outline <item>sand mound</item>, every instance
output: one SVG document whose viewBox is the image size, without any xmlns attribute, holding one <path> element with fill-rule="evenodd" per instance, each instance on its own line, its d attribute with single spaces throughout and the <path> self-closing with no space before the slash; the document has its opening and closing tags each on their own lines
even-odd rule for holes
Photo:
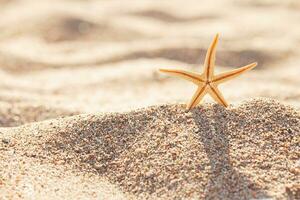
<svg viewBox="0 0 300 200">
<path fill-rule="evenodd" d="M 285 197 L 296 198 L 299 193 L 297 186 L 299 182 L 300 122 L 300 114 L 296 111 L 273 100 L 255 99 L 244 103 L 236 107 L 224 108 L 215 104 L 208 104 L 186 112 L 183 105 L 169 105 L 155 106 L 123 114 L 87 115 L 82 115 L 25 126 L 4 133 L 0 136 L 8 138 L 15 143 L 13 147 L 17 153 L 36 159 L 40 162 L 65 166 L 76 171 L 93 173 L 117 185 L 124 191 L 139 197 L 177 199 L 185 198 L 232 199 L 270 197 Z M 10 147 L 9 142 L 1 144 L 3 149 Z"/>
</svg>

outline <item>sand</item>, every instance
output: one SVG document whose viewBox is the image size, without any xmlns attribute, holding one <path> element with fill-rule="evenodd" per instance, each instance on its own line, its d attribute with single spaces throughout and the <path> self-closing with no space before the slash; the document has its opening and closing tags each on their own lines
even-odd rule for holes
<svg viewBox="0 0 300 200">
<path fill-rule="evenodd" d="M 93 191 L 92 197 L 104 195 L 114 198 L 114 193 L 103 188 L 102 184 L 87 183 L 86 176 L 89 175 L 98 182 L 102 179 L 112 185 L 128 195 L 132 195 L 136 198 L 189 199 L 215 199 L 286 198 L 299 198 L 300 170 L 299 161 L 300 143 L 300 113 L 290 107 L 281 104 L 273 100 L 259 99 L 254 99 L 237 106 L 226 109 L 219 105 L 209 104 L 199 107 L 187 112 L 183 105 L 168 105 L 154 106 L 126 113 L 120 113 L 97 115 L 80 115 L 42 122 L 3 130 L 1 137 L 1 167 L 7 169 L 1 171 L 2 181 L 4 192 L 8 197 L 25 197 L 32 190 L 31 196 L 43 197 L 46 193 L 50 200 L 56 193 L 64 198 L 73 197 L 68 196 L 72 189 L 79 187 L 76 191 L 82 196 L 86 191 L 80 189 L 84 183 L 89 192 Z M 37 174 L 43 174 L 47 180 L 29 181 L 30 186 L 19 187 Z M 57 178 L 60 184 L 55 187 L 48 182 L 57 182 Z M 31 168 L 38 169 L 32 176 Z M 33 166 L 28 166 L 27 162 L 34 162 Z M 85 177 L 78 182 L 78 177 Z"/>
<path fill-rule="evenodd" d="M 0 126 L 0 199 L 267 199 L 300 199 L 300 121 L 300 81 L 299 77 L 300 53 L 300 4 L 298 0 L 252 0 L 238 1 L 234 0 L 188 1 L 177 0 L 167 1 L 133 0 L 128 1 L 70 0 L 16 1 L 0 0 Z M 217 50 L 216 73 L 225 71 L 257 61 L 259 65 L 253 70 L 221 86 L 220 90 L 231 105 L 226 109 L 216 104 L 209 98 L 205 98 L 203 104 L 189 112 L 184 109 L 184 103 L 188 102 L 196 88 L 193 84 L 158 73 L 159 68 L 174 68 L 201 71 L 207 47 L 216 33 L 221 34 Z"/>
</svg>

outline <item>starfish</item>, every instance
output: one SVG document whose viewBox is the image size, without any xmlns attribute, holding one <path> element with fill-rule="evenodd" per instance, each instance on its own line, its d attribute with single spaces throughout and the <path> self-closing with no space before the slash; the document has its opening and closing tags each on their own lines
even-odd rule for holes
<svg viewBox="0 0 300 200">
<path fill-rule="evenodd" d="M 237 76 L 256 67 L 257 63 L 256 62 L 233 70 L 216 75 L 214 75 L 214 71 L 216 54 L 216 48 L 219 36 L 218 33 L 214 38 L 207 52 L 204 65 L 204 72 L 201 74 L 186 71 L 182 70 L 164 69 L 160 69 L 160 71 L 171 75 L 179 77 L 192 82 L 198 86 L 198 88 L 191 100 L 187 105 L 187 109 L 189 110 L 199 104 L 200 102 L 207 93 L 217 102 L 227 108 L 228 104 L 222 94 L 218 88 L 218 85 L 236 77 Z"/>
</svg>

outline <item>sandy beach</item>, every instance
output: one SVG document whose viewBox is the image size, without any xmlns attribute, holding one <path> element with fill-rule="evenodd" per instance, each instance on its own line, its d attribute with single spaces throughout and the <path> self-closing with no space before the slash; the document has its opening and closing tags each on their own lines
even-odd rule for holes
<svg viewBox="0 0 300 200">
<path fill-rule="evenodd" d="M 0 200 L 13 199 L 259 199 L 300 199 L 300 2 L 293 0 L 282 1 L 278 0 L 219 0 L 209 1 L 187 0 L 156 1 L 144 0 L 111 1 L 97 0 L 0 0 L 0 90 Z M 207 96 L 200 105 L 188 111 L 186 105 L 196 90 L 196 86 L 190 82 L 159 73 L 158 68 L 180 69 L 198 72 L 202 71 L 206 52 L 216 33 L 220 34 L 216 57 L 216 74 L 231 70 L 257 61 L 257 68 L 223 84 L 219 88 L 230 105 L 226 108 L 218 104 Z"/>
</svg>

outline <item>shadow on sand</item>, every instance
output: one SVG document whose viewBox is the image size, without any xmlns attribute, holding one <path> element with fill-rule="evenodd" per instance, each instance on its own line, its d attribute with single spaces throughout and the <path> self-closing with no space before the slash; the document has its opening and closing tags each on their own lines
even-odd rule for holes
<svg viewBox="0 0 300 200">
<path fill-rule="evenodd" d="M 199 131 L 199 139 L 203 146 L 209 160 L 211 168 L 211 171 L 208 182 L 205 189 L 205 199 L 218 199 L 221 195 L 223 199 L 261 199 L 268 198 L 268 196 L 258 185 L 254 183 L 236 169 L 233 165 L 230 158 L 230 132 L 227 127 L 229 122 L 227 118 L 228 114 L 234 114 L 233 111 L 229 111 L 218 105 L 214 105 L 212 111 L 206 111 L 203 109 L 196 109 L 193 111 L 193 117 Z"/>
</svg>

